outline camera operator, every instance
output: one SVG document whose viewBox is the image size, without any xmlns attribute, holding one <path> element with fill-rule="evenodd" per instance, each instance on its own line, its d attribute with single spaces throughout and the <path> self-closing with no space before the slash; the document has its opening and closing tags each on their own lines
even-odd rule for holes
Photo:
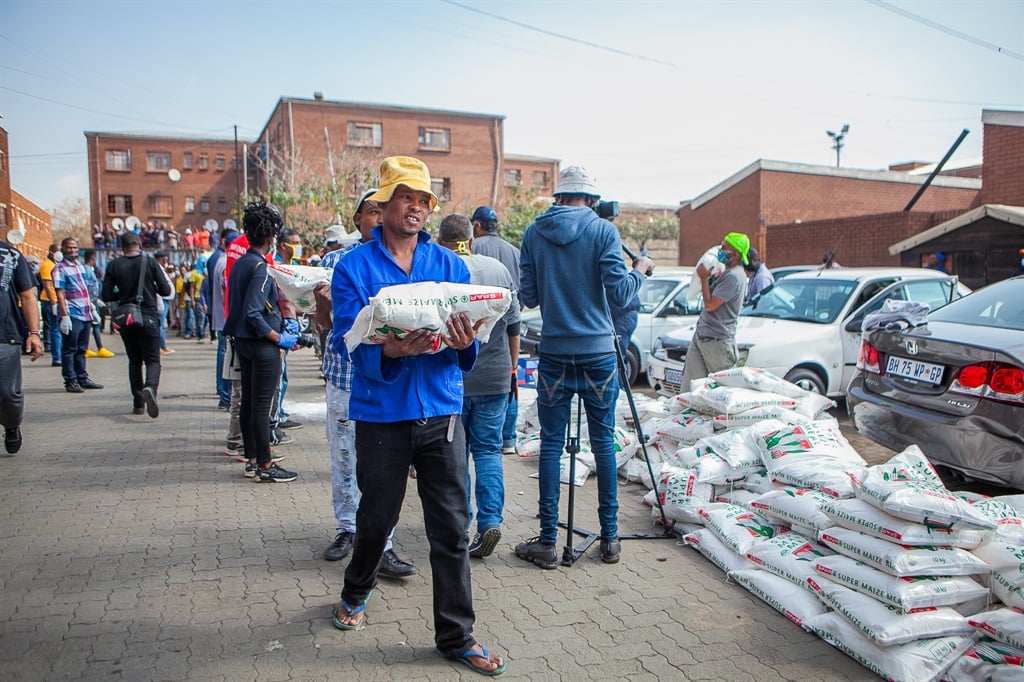
<svg viewBox="0 0 1024 682">
<path fill-rule="evenodd" d="M 611 308 L 626 309 L 639 290 L 645 273 L 655 266 L 647 256 L 636 259 L 630 272 L 625 266 L 620 236 L 614 225 L 594 212 L 600 197 L 593 179 L 583 167 L 571 166 L 561 171 L 555 194 L 555 203 L 526 230 L 521 247 L 521 274 L 520 297 L 527 307 L 540 305 L 545 325 L 539 348 L 537 405 L 541 428 L 541 447 L 539 461 L 539 489 L 540 535 L 516 546 L 516 555 L 545 569 L 555 569 L 560 485 L 560 461 L 570 420 L 572 396 L 577 394 L 585 405 L 591 448 L 597 465 L 601 560 L 609 564 L 619 561 L 617 484 L 614 445 L 615 406 L 619 385 Z"/>
<path fill-rule="evenodd" d="M 245 474 L 262 482 L 289 482 L 297 479 L 297 474 L 282 468 L 272 461 L 270 450 L 271 428 L 271 404 L 278 391 L 282 366 L 281 351 L 294 347 L 298 340 L 297 333 L 286 331 L 280 307 L 278 289 L 265 260 L 283 223 L 281 215 L 273 205 L 261 201 L 251 203 L 246 207 L 243 218 L 243 228 L 249 244 L 249 250 L 234 263 L 228 281 L 228 313 L 223 332 L 233 338 L 241 369 L 241 396 L 240 425 L 246 463 Z"/>
</svg>

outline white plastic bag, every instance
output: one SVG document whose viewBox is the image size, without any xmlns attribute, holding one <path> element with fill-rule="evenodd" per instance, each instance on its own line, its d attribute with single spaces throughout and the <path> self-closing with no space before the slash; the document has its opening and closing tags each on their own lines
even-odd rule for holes
<svg viewBox="0 0 1024 682">
<path fill-rule="evenodd" d="M 660 474 L 658 489 L 661 495 L 661 501 L 666 517 L 674 521 L 689 523 L 704 523 L 699 514 L 700 508 L 708 503 L 715 495 L 715 486 L 699 482 L 694 471 L 690 469 L 682 469 L 664 465 Z"/>
<path fill-rule="evenodd" d="M 745 555 L 753 543 L 761 539 L 774 537 L 782 530 L 760 515 L 744 508 L 729 504 L 714 503 L 705 505 L 699 509 L 700 520 L 721 539 L 726 545 L 739 554 Z"/>
<path fill-rule="evenodd" d="M 725 265 L 718 261 L 717 255 L 720 245 L 717 245 L 710 248 L 699 258 L 695 267 L 703 265 L 710 273 L 710 277 L 715 277 L 720 276 L 725 269 Z M 699 277 L 695 274 L 690 281 L 688 289 L 687 298 L 691 299 L 701 297 L 702 295 L 702 285 Z"/>
<path fill-rule="evenodd" d="M 986 535 L 981 531 L 970 529 L 950 529 L 934 528 L 895 517 L 859 499 L 845 499 L 843 500 L 827 500 L 821 503 L 821 509 L 840 526 L 865 533 L 888 541 L 905 545 L 920 546 L 949 546 L 972 549 L 981 544 Z"/>
<path fill-rule="evenodd" d="M 755 568 L 754 564 L 725 544 L 712 532 L 707 529 L 701 529 L 684 535 L 682 539 L 688 545 L 696 549 L 706 558 L 728 574 L 736 570 L 751 569 Z"/>
<path fill-rule="evenodd" d="M 772 419 L 752 428 L 755 443 L 761 452 L 762 459 L 769 474 L 777 481 L 819 490 L 838 498 L 852 497 L 854 492 L 850 474 L 861 474 L 867 465 L 842 434 L 838 424 L 833 418 L 796 425 L 786 425 Z"/>
<path fill-rule="evenodd" d="M 332 271 L 321 267 L 290 265 L 276 263 L 268 266 L 268 270 L 273 277 L 281 293 L 302 312 L 311 314 L 316 312 L 316 306 L 313 291 L 318 284 L 331 282 Z"/>
<path fill-rule="evenodd" d="M 833 525 L 831 520 L 821 509 L 821 504 L 830 498 L 824 493 L 811 489 L 786 488 L 765 493 L 752 503 L 753 508 L 771 519 L 779 521 L 787 525 L 796 525 L 816 531 Z"/>
<path fill-rule="evenodd" d="M 746 552 L 746 557 L 761 567 L 809 591 L 808 578 L 816 576 L 815 564 L 818 559 L 834 554 L 831 550 L 796 533 L 783 533 L 774 537 L 754 542 Z"/>
<path fill-rule="evenodd" d="M 729 577 L 799 626 L 804 627 L 807 620 L 826 612 L 826 608 L 807 590 L 767 571 L 756 569 L 745 569 L 730 572 Z"/>
<path fill-rule="evenodd" d="M 996 640 L 1020 649 L 1024 649 L 1024 609 L 1012 607 L 1005 607 L 976 614 L 968 618 L 968 624 L 973 628 Z"/>
<path fill-rule="evenodd" d="M 820 542 L 838 552 L 892 575 L 900 577 L 913 576 L 942 576 L 987 575 L 991 569 L 985 562 L 967 550 L 953 547 L 917 546 L 901 545 L 856 531 L 840 527 L 832 527 L 822 530 L 818 535 Z"/>
<path fill-rule="evenodd" d="M 1008 606 L 1024 609 L 1024 546 L 1015 545 L 997 540 L 992 540 L 982 544 L 973 550 L 974 554 L 982 559 L 992 567 L 991 589 L 997 598 Z"/>
</svg>

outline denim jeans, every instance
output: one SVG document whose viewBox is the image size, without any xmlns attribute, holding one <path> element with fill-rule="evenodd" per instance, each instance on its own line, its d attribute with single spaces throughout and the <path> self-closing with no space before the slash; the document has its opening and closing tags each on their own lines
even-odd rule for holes
<svg viewBox="0 0 1024 682">
<path fill-rule="evenodd" d="M 276 345 L 264 339 L 235 339 L 235 347 L 241 364 L 241 381 L 240 426 L 246 459 L 255 459 L 262 465 L 270 462 L 270 443 L 271 435 L 270 408 L 278 387 L 281 368 L 280 352 Z"/>
<path fill-rule="evenodd" d="M 194 306 L 195 330 L 195 335 L 198 340 L 204 340 L 206 333 L 207 313 L 203 309 L 199 303 L 195 303 Z"/>
<path fill-rule="evenodd" d="M 463 401 L 462 422 L 466 433 L 467 445 L 467 489 L 466 500 L 469 519 L 473 518 L 473 507 L 471 499 L 471 488 L 475 494 L 477 508 L 476 519 L 478 532 L 491 528 L 499 528 L 503 519 L 504 495 L 503 466 L 501 449 L 502 433 L 506 412 L 508 393 L 476 396 L 465 396 Z M 471 479 L 468 463 L 470 456 L 474 464 L 475 485 L 471 485 Z"/>
<path fill-rule="evenodd" d="M 217 345 L 217 360 L 215 370 L 215 385 L 220 403 L 229 403 L 231 398 L 231 382 L 223 377 L 222 372 L 228 341 L 222 333 L 218 334 Z M 161 340 L 163 337 L 163 328 L 161 325 Z"/>
<path fill-rule="evenodd" d="M 537 392 L 538 414 L 541 427 L 541 446 L 539 458 L 539 511 L 541 519 L 540 541 L 547 544 L 555 544 L 557 537 L 560 485 L 560 461 L 566 442 L 567 430 L 575 427 L 570 422 L 573 394 L 580 396 L 585 408 L 591 448 L 597 466 L 598 490 L 598 514 L 602 539 L 617 538 L 617 484 L 614 442 L 615 406 L 619 388 L 619 378 L 615 353 L 582 356 L 540 355 L 537 374 Z"/>
<path fill-rule="evenodd" d="M 62 335 L 60 331 L 57 317 L 53 312 L 53 305 L 49 302 L 43 301 L 41 305 L 46 326 L 46 331 L 49 348 L 53 362 L 62 362 Z"/>
<path fill-rule="evenodd" d="M 517 443 L 516 425 L 518 417 L 518 399 L 510 391 L 502 432 L 502 447 L 515 447 Z"/>
<path fill-rule="evenodd" d="M 424 528 L 430 547 L 435 645 L 445 655 L 458 655 L 473 646 L 472 627 L 475 620 L 465 531 L 468 520 L 465 503 L 466 449 L 464 432 L 458 414 L 420 420 L 386 423 L 356 422 L 357 478 L 362 495 L 357 513 L 357 533 L 351 560 L 346 570 L 342 600 L 353 606 L 362 604 L 376 583 L 377 571 L 388 533 L 398 521 L 405 495 L 410 464 L 417 470 L 417 488 L 423 511 Z"/>
<path fill-rule="evenodd" d="M 326 436 L 330 451 L 330 466 L 332 486 L 332 499 L 334 512 L 337 523 L 337 531 L 354 533 L 356 529 L 356 514 L 360 498 L 360 494 L 356 474 L 355 433 L 355 422 L 349 419 L 348 412 L 350 393 L 328 382 L 326 389 Z M 392 549 L 393 527 L 385 544 L 384 551 Z"/>
<path fill-rule="evenodd" d="M 85 353 L 88 348 L 92 325 L 91 321 L 86 322 L 72 317 L 72 329 L 70 333 L 61 335 L 61 347 L 62 373 L 65 382 L 75 382 L 88 379 L 86 368 Z"/>
</svg>

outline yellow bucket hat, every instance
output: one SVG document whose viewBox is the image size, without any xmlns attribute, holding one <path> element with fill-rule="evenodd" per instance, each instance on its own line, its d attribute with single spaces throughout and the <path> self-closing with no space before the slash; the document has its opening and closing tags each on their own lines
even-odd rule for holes
<svg viewBox="0 0 1024 682">
<path fill-rule="evenodd" d="M 382 162 L 380 169 L 380 182 L 379 189 L 367 199 L 381 203 L 389 201 L 398 185 L 403 185 L 413 190 L 429 193 L 431 199 L 430 209 L 433 210 L 437 204 L 437 198 L 431 189 L 431 180 L 428 167 L 421 161 L 413 157 L 401 156 L 386 157 Z"/>
<path fill-rule="evenodd" d="M 741 260 L 744 265 L 748 264 L 748 255 L 750 244 L 748 236 L 742 233 L 734 232 L 730 232 L 725 235 L 723 242 L 735 249 L 741 256 Z"/>
</svg>

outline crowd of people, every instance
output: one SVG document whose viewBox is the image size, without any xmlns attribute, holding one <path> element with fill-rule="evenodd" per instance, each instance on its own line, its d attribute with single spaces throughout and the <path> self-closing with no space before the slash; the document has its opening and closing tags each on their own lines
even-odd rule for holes
<svg viewBox="0 0 1024 682">
<path fill-rule="evenodd" d="M 184 249 L 217 249 L 220 239 L 220 233 L 205 225 L 198 227 L 191 225 L 185 227 L 182 234 L 162 221 L 153 221 L 129 226 L 119 220 L 112 223 L 105 223 L 102 228 L 98 225 L 94 225 L 92 231 L 93 248 L 99 250 L 120 248 L 121 238 L 124 234 L 130 232 L 139 236 L 143 249 L 167 249 L 171 250 Z"/>
</svg>

